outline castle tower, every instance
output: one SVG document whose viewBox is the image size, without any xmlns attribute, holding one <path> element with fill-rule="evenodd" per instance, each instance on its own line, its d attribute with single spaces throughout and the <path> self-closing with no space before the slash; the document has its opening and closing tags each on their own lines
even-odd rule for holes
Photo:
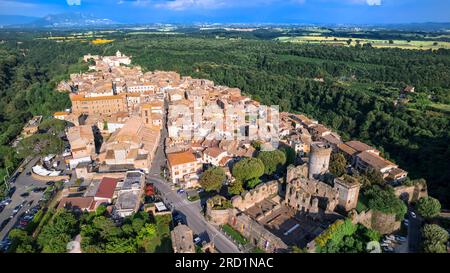
<svg viewBox="0 0 450 273">
<path fill-rule="evenodd" d="M 338 190 L 339 194 L 338 205 L 343 208 L 348 212 L 349 211 L 356 208 L 358 200 L 360 188 L 360 184 L 356 179 L 351 177 L 345 178 L 341 177 L 334 180 L 334 188 Z"/>
<path fill-rule="evenodd" d="M 308 175 L 309 179 L 313 179 L 327 172 L 328 170 L 330 157 L 331 155 L 332 149 L 330 145 L 320 142 L 312 142 L 311 145 L 309 160 L 308 167 Z"/>
</svg>

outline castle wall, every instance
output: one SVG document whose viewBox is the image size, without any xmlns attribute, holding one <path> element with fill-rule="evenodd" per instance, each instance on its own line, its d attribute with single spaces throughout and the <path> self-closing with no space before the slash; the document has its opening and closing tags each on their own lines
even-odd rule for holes
<svg viewBox="0 0 450 273">
<path fill-rule="evenodd" d="M 263 183 L 258 185 L 253 189 L 247 192 L 243 193 L 243 195 L 234 196 L 231 200 L 233 207 L 238 209 L 244 211 L 267 198 L 277 194 L 279 190 L 279 185 L 278 181 L 269 181 L 271 182 Z"/>
</svg>

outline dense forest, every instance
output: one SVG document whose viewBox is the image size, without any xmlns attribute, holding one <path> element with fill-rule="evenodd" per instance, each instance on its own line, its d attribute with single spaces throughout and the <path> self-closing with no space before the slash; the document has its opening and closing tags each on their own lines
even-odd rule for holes
<svg viewBox="0 0 450 273">
<path fill-rule="evenodd" d="M 450 155 L 450 111 L 450 50 L 427 51 L 392 49 L 376 49 L 369 46 L 347 47 L 290 44 L 252 37 L 248 39 L 232 37 L 217 39 L 208 35 L 203 37 L 199 34 L 167 35 L 129 35 L 124 32 L 108 35 L 115 42 L 93 46 L 89 42 L 69 41 L 59 43 L 48 40 L 32 40 L 34 34 L 3 34 L 5 42 L 0 46 L 2 56 L 0 60 L 1 102 L 0 112 L 1 168 L 7 164 L 10 149 L 8 144 L 20 130 L 24 122 L 34 113 L 48 115 L 51 111 L 66 108 L 70 103 L 64 95 L 52 91 L 55 84 L 71 70 L 80 69 L 79 58 L 85 53 L 112 54 L 119 49 L 125 54 L 133 56 L 133 62 L 140 65 L 146 70 L 174 70 L 186 75 L 214 80 L 216 83 L 241 88 L 245 93 L 266 104 L 276 104 L 286 111 L 305 113 L 339 132 L 346 139 L 358 139 L 373 145 L 382 150 L 385 156 L 409 171 L 411 178 L 426 178 L 432 195 L 440 199 L 444 206 L 449 207 L 450 191 L 448 184 L 450 177 L 449 163 Z M 407 84 L 416 87 L 416 93 L 404 95 L 400 92 Z"/>
</svg>

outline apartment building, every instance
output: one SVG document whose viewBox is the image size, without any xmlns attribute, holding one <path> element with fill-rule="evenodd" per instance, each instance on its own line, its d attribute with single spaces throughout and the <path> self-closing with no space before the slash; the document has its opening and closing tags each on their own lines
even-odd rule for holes
<svg viewBox="0 0 450 273">
<path fill-rule="evenodd" d="M 202 170 L 202 166 L 201 162 L 197 159 L 193 153 L 189 151 L 167 154 L 168 164 L 170 176 L 173 183 L 180 183 L 181 186 L 187 188 L 195 187 L 197 185 L 197 181 L 195 179 L 198 173 Z"/>
</svg>

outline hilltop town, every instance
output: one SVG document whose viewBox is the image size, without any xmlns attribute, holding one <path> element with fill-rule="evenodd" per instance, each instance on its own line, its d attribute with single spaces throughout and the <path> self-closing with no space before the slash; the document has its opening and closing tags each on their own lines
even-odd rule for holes
<svg viewBox="0 0 450 273">
<path fill-rule="evenodd" d="M 174 220 L 168 224 L 173 251 L 184 253 L 199 252 L 332 252 L 341 250 L 343 237 L 361 236 L 360 242 L 383 241 L 382 249 L 354 246 L 355 251 L 408 252 L 407 239 L 410 222 L 418 221 L 410 205 L 428 197 L 426 183 L 408 179 L 408 172 L 393 162 L 384 158 L 382 152 L 367 144 L 357 140 L 344 141 L 340 135 L 311 118 L 299 113 L 279 112 L 277 106 L 266 106 L 246 95 L 237 88 L 217 85 L 212 81 L 184 76 L 172 71 L 144 71 L 138 66 L 132 65 L 132 58 L 118 51 L 114 56 L 85 55 L 82 60 L 89 64 L 89 72 L 71 74 L 69 79 L 59 83 L 56 90 L 69 93 L 72 107 L 66 111 L 54 113 L 53 118 L 65 122 L 64 136 L 69 144 L 62 155 L 51 155 L 33 166 L 29 176 L 40 181 L 65 181 L 55 200 L 57 208 L 80 212 L 94 212 L 104 208 L 107 216 L 118 223 L 143 211 L 156 217 L 169 216 Z M 35 133 L 42 117 L 35 117 L 24 129 L 29 136 Z M 71 241 L 71 252 L 83 252 L 79 245 L 83 238 L 82 234 Z M 64 170 L 59 172 L 55 166 L 61 164 Z M 380 200 L 387 201 L 387 208 L 380 204 Z"/>
</svg>

